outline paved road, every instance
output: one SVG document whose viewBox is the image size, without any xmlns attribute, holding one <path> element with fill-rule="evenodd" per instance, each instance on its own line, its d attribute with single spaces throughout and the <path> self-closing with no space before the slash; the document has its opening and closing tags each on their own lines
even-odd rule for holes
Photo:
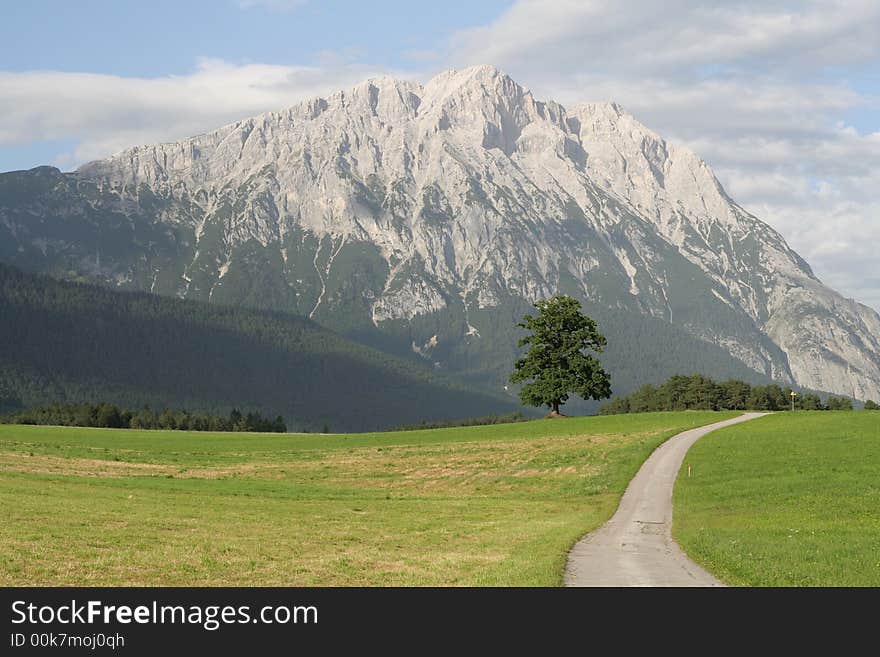
<svg viewBox="0 0 880 657">
<path fill-rule="evenodd" d="M 615 514 L 605 525 L 581 539 L 570 552 L 564 578 L 565 586 L 722 586 L 720 582 L 686 556 L 671 537 L 672 504 L 673 485 L 688 449 L 701 437 L 716 429 L 760 417 L 762 413 L 748 413 L 739 417 L 684 432 L 671 438 L 653 452 L 630 483 Z"/>
</svg>

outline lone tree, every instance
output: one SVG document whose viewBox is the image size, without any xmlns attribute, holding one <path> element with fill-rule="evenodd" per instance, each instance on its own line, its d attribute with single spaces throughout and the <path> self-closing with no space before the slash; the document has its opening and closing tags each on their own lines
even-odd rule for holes
<svg viewBox="0 0 880 657">
<path fill-rule="evenodd" d="M 527 354 L 515 363 L 515 369 L 509 378 L 512 383 L 528 382 L 520 389 L 519 395 L 524 404 L 535 406 L 548 405 L 553 417 L 560 416 L 559 407 L 569 399 L 569 393 L 575 393 L 585 400 L 591 398 L 596 400 L 611 397 L 610 377 L 602 368 L 598 359 L 585 351 L 590 350 L 601 353 L 607 341 L 598 331 L 595 321 L 581 313 L 581 303 L 570 296 L 556 295 L 549 299 L 536 302 L 537 316 L 526 315 L 518 325 L 532 333 L 518 341 L 519 347 L 529 346 Z"/>
</svg>

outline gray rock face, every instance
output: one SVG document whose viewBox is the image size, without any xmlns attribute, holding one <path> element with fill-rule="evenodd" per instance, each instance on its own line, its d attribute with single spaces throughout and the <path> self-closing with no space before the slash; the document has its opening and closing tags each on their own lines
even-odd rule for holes
<svg viewBox="0 0 880 657">
<path fill-rule="evenodd" d="M 485 313 L 517 299 L 532 301 L 562 290 L 595 304 L 658 318 L 722 348 L 753 370 L 778 380 L 863 399 L 880 397 L 880 315 L 824 286 L 778 233 L 733 202 L 698 155 L 664 141 L 615 104 L 584 104 L 567 109 L 554 102 L 543 102 L 495 68 L 483 66 L 440 74 L 425 85 L 385 78 L 366 81 L 353 89 L 245 120 L 181 142 L 138 147 L 79 168 L 71 184 L 96 190 L 93 205 L 175 237 L 160 257 L 148 249 L 163 239 L 142 240 L 131 254 L 121 247 L 106 248 L 100 269 L 108 282 L 198 298 L 240 301 L 254 292 L 257 279 L 271 279 L 272 305 L 305 314 L 328 325 L 392 332 L 409 325 L 407 343 L 432 360 L 445 342 L 492 340 Z M 32 241 L 46 238 L 28 230 L 0 204 L 0 224 Z M 460 330 L 442 333 L 424 322 L 437 317 L 456 317 Z"/>
</svg>

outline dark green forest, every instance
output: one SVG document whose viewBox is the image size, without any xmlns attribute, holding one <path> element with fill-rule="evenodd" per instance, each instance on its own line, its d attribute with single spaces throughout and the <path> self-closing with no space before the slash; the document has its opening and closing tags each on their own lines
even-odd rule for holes
<svg viewBox="0 0 880 657">
<path fill-rule="evenodd" d="M 619 414 L 664 411 L 699 410 L 735 410 L 780 411 L 790 410 L 792 406 L 792 389 L 775 384 L 761 385 L 752 385 L 744 381 L 732 379 L 720 383 L 700 374 L 687 375 L 675 375 L 660 386 L 645 385 L 630 395 L 617 398 L 601 407 L 600 414 Z M 817 393 L 797 391 L 794 400 L 794 410 L 853 410 L 852 400 L 844 397 L 830 396 L 824 401 Z"/>
<path fill-rule="evenodd" d="M 160 413 L 148 407 L 138 410 L 121 409 L 113 404 L 102 403 L 98 404 L 52 404 L 48 406 L 0 415 L 0 423 L 13 424 L 138 429 L 232 432 L 264 432 L 285 433 L 287 429 L 284 419 L 279 415 L 273 420 L 254 412 L 244 414 L 234 408 L 227 417 L 200 413 L 196 413 L 181 409 L 164 409 Z"/>
<path fill-rule="evenodd" d="M 284 416 L 289 430 L 367 431 L 420 422 L 442 422 L 516 410 L 518 403 L 469 389 L 423 364 L 392 356 L 355 343 L 308 320 L 283 313 L 221 306 L 114 290 L 92 285 L 64 282 L 0 265 L 0 412 L 18 411 L 52 404 L 108 403 L 123 408 L 187 408 L 194 412 L 226 416 L 235 408 L 269 417 Z"/>
</svg>

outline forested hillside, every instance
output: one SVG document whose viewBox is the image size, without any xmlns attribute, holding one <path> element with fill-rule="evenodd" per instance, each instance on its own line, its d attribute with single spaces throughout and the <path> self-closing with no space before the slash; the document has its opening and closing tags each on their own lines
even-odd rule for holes
<svg viewBox="0 0 880 657">
<path fill-rule="evenodd" d="M 270 418 L 282 414 L 290 430 L 321 430 L 326 426 L 335 431 L 371 430 L 415 422 L 452 420 L 514 410 L 515 402 L 477 393 L 447 379 L 428 367 L 358 345 L 305 319 L 277 313 L 211 305 L 138 293 L 123 293 L 101 287 L 63 282 L 0 265 L 0 412 L 60 402 L 68 403 L 105 402 L 134 409 L 147 405 L 227 414 L 234 408 L 262 413 Z"/>
</svg>

